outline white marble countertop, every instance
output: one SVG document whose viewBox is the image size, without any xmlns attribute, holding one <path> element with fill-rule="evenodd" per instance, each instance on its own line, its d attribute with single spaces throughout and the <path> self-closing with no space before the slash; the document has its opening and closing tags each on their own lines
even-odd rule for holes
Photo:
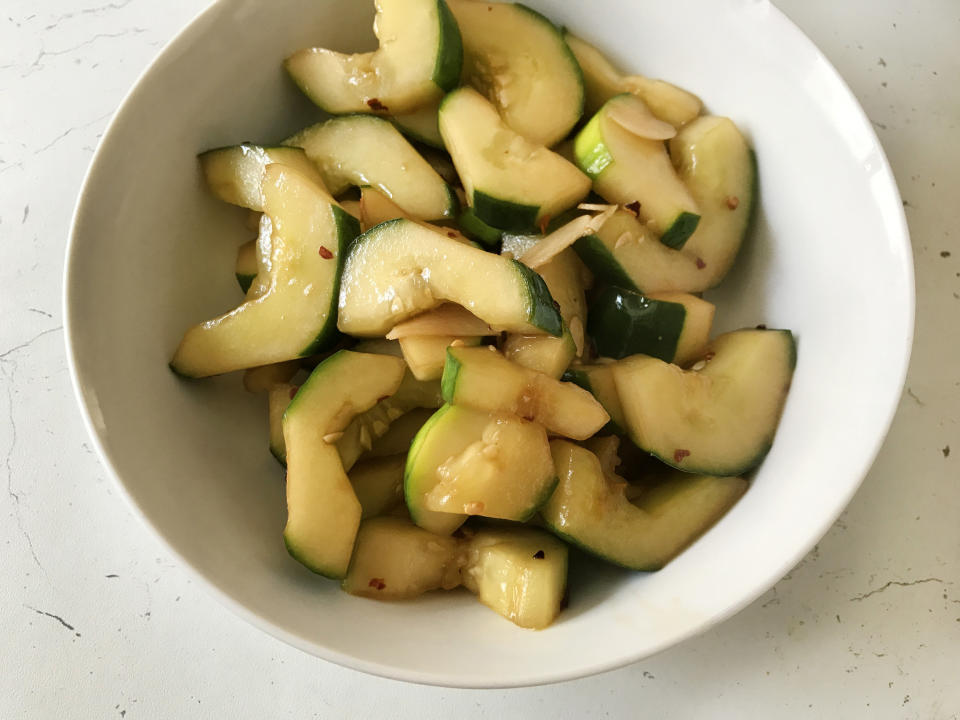
<svg viewBox="0 0 960 720">
<path fill-rule="evenodd" d="M 554 686 L 506 691 L 464 691 L 412 686 L 366 676 L 317 660 L 278 642 L 236 618 L 200 590 L 129 511 L 91 449 L 68 383 L 61 326 L 61 281 L 63 254 L 73 203 L 97 140 L 128 87 L 167 40 L 206 4 L 206 0 L 5 0 L 0 17 L 0 469 L 4 491 L 0 496 L 0 718 L 278 718 L 617 717 L 787 717 L 960 718 L 960 373 L 958 369 L 960 289 L 960 52 L 960 5 L 954 0 L 778 0 L 778 4 L 814 39 L 847 79 L 873 122 L 891 159 L 906 205 L 917 267 L 918 323 L 912 367 L 897 418 L 878 461 L 848 510 L 807 558 L 758 602 L 712 631 L 642 663 L 608 674 Z M 863 348 L 866 363 L 884 348 Z"/>
</svg>

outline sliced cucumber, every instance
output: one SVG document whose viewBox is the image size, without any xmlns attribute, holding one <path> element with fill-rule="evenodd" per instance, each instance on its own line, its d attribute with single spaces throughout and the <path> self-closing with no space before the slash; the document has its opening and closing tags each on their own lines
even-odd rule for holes
<svg viewBox="0 0 960 720">
<path fill-rule="evenodd" d="M 361 516 L 361 507 L 342 465 L 333 438 L 346 427 L 354 415 L 368 410 L 382 397 L 391 395 L 400 385 L 404 371 L 403 361 L 393 357 L 340 351 L 318 365 L 293 399 L 283 416 L 283 432 L 286 446 L 288 519 L 284 532 L 284 540 L 291 555 L 314 572 L 331 577 L 343 577 L 347 570 Z"/>
<path fill-rule="evenodd" d="M 461 30 L 464 52 L 464 80 L 482 93 L 494 104 L 506 123 L 511 129 L 535 143 L 550 146 L 566 137 L 582 115 L 584 98 L 583 79 L 578 63 L 564 41 L 561 33 L 548 19 L 524 5 L 451 0 L 450 6 Z"/>
<path fill-rule="evenodd" d="M 457 343 L 463 346 L 476 346 L 481 344 L 482 337 L 464 337 L 452 335 L 441 335 L 439 336 L 411 336 L 400 338 L 399 342 L 405 359 L 412 374 L 419 380 L 436 380 L 441 378 L 446 360 L 446 350 L 452 344 Z"/>
<path fill-rule="evenodd" d="M 456 217 L 459 207 L 459 201 L 454 191 L 419 154 L 394 126 L 382 118 L 366 115 L 350 115 L 331 119 L 304 129 L 285 141 L 286 145 L 301 147 L 318 168 L 332 194 L 337 196 L 350 186 L 372 185 L 382 191 L 412 217 L 424 220 Z"/>
<path fill-rule="evenodd" d="M 598 111 L 575 138 L 575 153 L 578 164 L 593 180 L 594 190 L 610 202 L 634 206 L 639 202 L 639 216 L 658 234 L 663 244 L 675 248 L 682 247 L 697 226 L 700 216 L 699 207 L 677 174 L 662 142 L 637 136 L 612 119 L 611 114 L 617 106 L 643 105 L 642 101 L 632 95 L 624 94 L 613 97 Z"/>
<path fill-rule="evenodd" d="M 406 460 L 405 455 L 399 454 L 380 458 L 374 458 L 357 463 L 349 472 L 349 478 L 362 509 L 362 519 L 366 519 L 384 514 L 403 503 L 403 477 Z"/>
<path fill-rule="evenodd" d="M 345 265 L 339 307 L 339 327 L 345 333 L 361 336 L 383 335 L 400 322 L 447 300 L 461 305 L 498 331 L 545 332 L 559 336 L 562 329 L 560 316 L 541 277 L 519 263 L 466 245 L 408 220 L 396 220 L 373 227 L 354 243 Z"/>
<path fill-rule="evenodd" d="M 382 600 L 396 600 L 412 598 L 431 590 L 455 588 L 460 584 L 460 560 L 459 541 L 453 538 L 436 535 L 417 527 L 403 518 L 381 517 L 364 521 L 357 535 L 356 547 L 349 571 L 342 583 L 342 589 L 351 594 Z"/>
<path fill-rule="evenodd" d="M 570 163 L 540 144 L 530 141 L 507 127 L 494 108 L 482 95 L 470 88 L 461 88 L 447 95 L 440 108 L 439 119 L 441 133 L 463 183 L 468 201 L 478 219 L 497 229 L 524 231 L 536 228 L 543 219 L 555 216 L 574 205 L 588 193 L 591 180 Z"/>
<path fill-rule="evenodd" d="M 566 590 L 568 555 L 567 546 L 544 532 L 527 528 L 482 528 L 468 539 L 466 545 L 466 563 L 462 572 L 463 586 L 478 595 L 479 600 L 504 617 L 523 628 L 542 629 L 550 625 L 562 609 Z"/>
<path fill-rule="evenodd" d="M 565 31 L 564 38 L 582 69 L 585 87 L 585 112 L 591 116 L 609 99 L 621 93 L 629 92 L 641 98 L 657 117 L 679 128 L 694 119 L 702 110 L 702 103 L 696 96 L 667 82 L 638 75 L 624 76 L 594 47 Z"/>
<path fill-rule="evenodd" d="M 286 362 L 250 368 L 244 372 L 243 382 L 245 390 L 252 393 L 268 392 L 277 384 L 287 383 L 294 377 L 301 367 L 301 361 L 294 360 Z"/>
<path fill-rule="evenodd" d="M 440 99 L 403 114 L 393 114 L 389 119 L 402 133 L 413 140 L 443 150 L 444 146 L 438 123 L 438 114 Z"/>
<path fill-rule="evenodd" d="M 201 153 L 198 157 L 208 185 L 215 195 L 226 202 L 256 211 L 264 211 L 262 188 L 265 168 L 272 163 L 278 163 L 297 170 L 322 187 L 323 183 L 314 166 L 301 149 L 286 147 L 264 147 L 247 144 L 214 149 Z"/>
<path fill-rule="evenodd" d="M 359 232 L 358 222 L 338 207 L 323 189 L 295 170 L 274 164 L 267 167 L 264 186 L 265 209 L 272 219 L 273 232 L 281 241 L 272 243 L 268 288 L 262 296 L 247 301 L 231 312 L 193 327 L 184 336 L 170 364 L 175 373 L 189 377 L 202 377 L 309 356 L 328 346 L 336 336 L 337 303 L 341 267 L 347 246 Z"/>
<path fill-rule="evenodd" d="M 506 413 L 489 413 L 445 404 L 419 431 L 409 451 L 404 482 L 405 499 L 413 522 L 432 532 L 448 535 L 458 528 L 470 514 L 521 520 L 529 518 L 552 492 L 555 481 L 545 433 L 539 426 Z"/>
<path fill-rule="evenodd" d="M 653 294 L 646 296 L 629 290 L 608 286 L 595 295 L 590 307 L 590 320 L 588 329 L 600 356 L 617 359 L 640 353 L 682 366 L 701 355 L 708 341 L 715 309 L 714 305 L 693 295 L 682 293 Z"/>
<path fill-rule="evenodd" d="M 537 422 L 553 433 L 580 440 L 590 437 L 609 421 L 609 416 L 599 403 L 587 392 L 571 383 L 563 383 L 542 373 L 512 363 L 497 352 L 482 348 L 450 347 L 447 352 L 447 360 L 441 383 L 444 400 L 451 405 L 462 405 L 486 412 L 510 413 Z"/>
<path fill-rule="evenodd" d="M 584 448 L 562 440 L 553 440 L 551 444 L 554 461 L 560 476 L 560 484 L 541 514 L 547 525 L 559 536 L 608 561 L 635 570 L 650 571 L 660 569 L 719 519 L 747 489 L 746 481 L 736 477 L 716 477 L 675 473 L 664 483 L 640 496 L 637 506 L 626 499 L 627 484 L 606 477 L 596 455 Z"/>
<path fill-rule="evenodd" d="M 284 413 L 298 390 L 298 386 L 287 383 L 280 383 L 271 388 L 268 394 L 269 440 L 269 451 L 281 465 L 286 466 L 286 448 L 283 433 L 282 419 Z"/>
<path fill-rule="evenodd" d="M 728 272 L 750 227 L 756 201 L 757 174 L 754 154 L 735 124 L 726 117 L 706 116 L 695 120 L 685 127 L 670 142 L 671 156 L 680 176 L 696 201 L 701 213 L 701 221 L 683 251 L 703 263 L 709 288 L 717 285 Z"/>
<path fill-rule="evenodd" d="M 482 337 L 496 334 L 490 326 L 461 306 L 453 303 L 446 303 L 416 316 L 394 327 L 387 335 L 387 339 L 396 339 L 414 336 L 429 336 L 448 335 L 458 337 Z"/>
<path fill-rule="evenodd" d="M 378 51 L 350 55 L 319 48 L 302 49 L 285 60 L 286 69 L 298 86 L 313 102 L 331 114 L 358 112 L 404 113 L 437 99 L 458 83 L 462 67 L 463 53 L 459 29 L 444 0 L 378 0 L 374 30 L 380 42 Z"/>
<path fill-rule="evenodd" d="M 472 245 L 468 238 L 458 231 L 452 228 L 435 225 L 417 219 L 404 210 L 382 192 L 370 186 L 361 188 L 360 214 L 361 218 L 361 225 L 365 230 L 387 221 L 397 219 L 410 219 L 436 232 L 444 233 L 450 238 L 466 244 Z"/>
<path fill-rule="evenodd" d="M 393 422 L 385 434 L 374 442 L 373 446 L 365 457 L 376 458 L 399 454 L 406 455 L 416 434 L 426 421 L 434 414 L 435 410 L 428 408 L 417 408 L 406 413 Z"/>
<path fill-rule="evenodd" d="M 458 222 L 461 231 L 469 238 L 476 241 L 489 248 L 494 248 L 500 243 L 503 233 L 502 231 L 487 224 L 478 218 L 473 208 L 467 207 L 461 212 Z"/>
<path fill-rule="evenodd" d="M 569 328 L 565 326 L 563 335 L 559 338 L 544 335 L 508 334 L 504 340 L 502 349 L 505 357 L 517 365 L 537 371 L 555 379 L 559 379 L 575 357 L 577 349 Z"/>
<path fill-rule="evenodd" d="M 575 365 L 567 370 L 563 376 L 563 380 L 574 383 L 592 394 L 604 408 L 610 417 L 609 423 L 603 430 L 619 434 L 625 434 L 626 421 L 612 372 L 614 364 L 598 364 L 594 365 Z"/>
<path fill-rule="evenodd" d="M 235 275 L 242 292 L 247 293 L 257 274 L 257 253 L 256 240 L 252 240 L 239 246 L 235 266 Z"/>
<path fill-rule="evenodd" d="M 790 383 L 796 358 L 793 336 L 788 330 L 741 330 L 719 336 L 708 347 L 700 361 L 687 371 L 653 358 L 640 355 L 622 360 L 614 366 L 613 372 L 630 436 L 635 444 L 672 466 L 690 472 L 727 476 L 743 474 L 761 462 L 771 447 Z"/>
</svg>

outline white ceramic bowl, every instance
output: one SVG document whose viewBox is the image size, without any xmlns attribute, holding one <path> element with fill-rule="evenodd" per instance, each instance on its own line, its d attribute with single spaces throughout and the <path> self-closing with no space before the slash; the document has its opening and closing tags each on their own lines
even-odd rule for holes
<svg viewBox="0 0 960 720">
<path fill-rule="evenodd" d="M 540 632 L 521 631 L 464 594 L 433 594 L 411 603 L 383 604 L 349 596 L 288 558 L 281 539 L 285 510 L 282 474 L 267 451 L 265 401 L 242 391 L 237 376 L 199 382 L 177 380 L 165 364 L 186 326 L 226 310 L 238 300 L 232 268 L 236 246 L 251 234 L 241 229 L 238 210 L 216 201 L 204 189 L 194 155 L 200 150 L 242 140 L 277 141 L 320 115 L 285 78 L 280 62 L 287 53 L 312 44 L 352 51 L 371 46 L 372 3 L 347 0 L 219 0 L 171 43 L 131 91 L 99 147 L 79 202 L 68 252 L 65 309 L 68 351 L 78 395 L 100 454 L 142 518 L 224 604 L 265 631 L 310 653 L 356 669 L 415 682 L 476 687 L 525 685 L 573 678 L 629 663 L 688 638 L 746 606 L 789 570 L 831 525 L 859 485 L 881 444 L 900 394 L 911 346 L 914 298 L 911 254 L 898 191 L 878 140 L 852 95 L 821 53 L 766 0 L 683 0 L 671 2 L 530 0 L 530 4 L 604 48 L 623 67 L 671 80 L 700 94 L 709 109 L 733 117 L 749 136 L 759 156 L 761 208 L 753 235 L 716 299 L 720 329 L 764 323 L 795 330 L 799 343 L 799 362 L 776 442 L 746 495 L 721 522 L 665 569 L 649 576 L 599 567 L 577 569 L 571 578 L 571 604 L 553 628 Z"/>
</svg>

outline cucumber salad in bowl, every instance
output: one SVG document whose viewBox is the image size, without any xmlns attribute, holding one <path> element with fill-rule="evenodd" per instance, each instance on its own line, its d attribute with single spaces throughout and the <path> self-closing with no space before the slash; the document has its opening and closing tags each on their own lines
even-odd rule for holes
<svg viewBox="0 0 960 720">
<path fill-rule="evenodd" d="M 797 355 L 792 332 L 763 326 L 713 335 L 714 306 L 701 295 L 724 280 L 747 233 L 756 199 L 756 165 L 751 148 L 730 118 L 706 113 L 698 97 L 665 81 L 623 74 L 596 48 L 522 4 L 453 0 L 376 0 L 377 51 L 355 54 L 306 47 L 285 59 L 285 70 L 327 118 L 284 140 L 209 149 L 198 156 L 209 189 L 221 200 L 245 208 L 253 239 L 238 248 L 235 272 L 243 297 L 231 311 L 188 328 L 169 365 L 180 377 L 201 378 L 242 370 L 245 389 L 267 397 L 270 451 L 286 472 L 287 524 L 282 537 L 291 556 L 314 572 L 337 580 L 347 593 L 383 600 L 409 599 L 429 591 L 461 587 L 522 628 L 546 628 L 565 606 L 569 549 L 635 571 L 656 571 L 717 522 L 748 488 L 747 477 L 772 446 Z"/>
</svg>

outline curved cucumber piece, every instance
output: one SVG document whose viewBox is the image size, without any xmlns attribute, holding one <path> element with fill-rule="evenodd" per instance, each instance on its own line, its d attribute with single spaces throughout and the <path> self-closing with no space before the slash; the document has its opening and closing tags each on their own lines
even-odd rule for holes
<svg viewBox="0 0 960 720">
<path fill-rule="evenodd" d="M 462 66 L 463 49 L 457 24 L 444 0 L 378 0 L 374 31 L 381 42 L 377 51 L 350 55 L 319 48 L 302 49 L 285 60 L 285 68 L 302 91 L 317 105 L 331 114 L 358 112 L 405 113 L 438 98 L 458 84 Z"/>
<path fill-rule="evenodd" d="M 550 625 L 562 609 L 566 589 L 568 558 L 567 545 L 542 531 L 526 528 L 481 528 L 469 537 L 466 543 L 467 560 L 461 572 L 464 586 L 477 595 L 479 600 L 504 617 L 523 628 L 542 629 Z"/>
<path fill-rule="evenodd" d="M 279 163 L 299 171 L 322 187 L 323 182 L 312 163 L 300 149 L 287 147 L 264 147 L 248 144 L 218 148 L 201 153 L 198 157 L 208 185 L 215 195 L 226 202 L 256 211 L 264 211 L 262 188 L 266 166 L 272 163 Z"/>
<path fill-rule="evenodd" d="M 508 334 L 503 344 L 503 353 L 508 360 L 518 365 L 544 374 L 552 378 L 559 379 L 576 356 L 576 346 L 569 329 L 565 326 L 563 335 L 559 338 L 542 335 Z"/>
<path fill-rule="evenodd" d="M 403 518 L 382 517 L 366 520 L 361 526 L 357 536 L 356 546 L 349 570 L 341 585 L 343 590 L 352 594 L 382 600 L 396 600 L 413 598 L 431 590 L 454 588 L 460 584 L 460 565 L 458 561 L 459 542 L 454 538 L 439 536 L 419 528 Z"/>
<path fill-rule="evenodd" d="M 455 217 L 459 209 L 459 202 L 455 192 L 417 152 L 396 128 L 384 119 L 367 115 L 352 115 L 331 119 L 304 129 L 287 140 L 285 144 L 302 148 L 318 168 L 332 194 L 337 196 L 350 186 L 372 185 L 383 192 L 412 217 L 425 220 Z"/>
<path fill-rule="evenodd" d="M 577 365 L 570 368 L 563 374 L 563 380 L 575 384 L 589 392 L 594 396 L 611 418 L 609 422 L 602 430 L 620 435 L 625 434 L 626 420 L 613 375 L 613 364 L 599 364 L 597 365 Z"/>
<path fill-rule="evenodd" d="M 675 473 L 664 483 L 641 495 L 635 506 L 625 496 L 626 484 L 605 476 L 597 456 L 584 448 L 562 440 L 553 440 L 550 447 L 560 479 L 557 490 L 541 511 L 544 521 L 557 535 L 608 561 L 634 570 L 653 571 L 661 568 L 711 526 L 736 502 L 746 489 L 747 483 L 741 478 L 704 476 Z"/>
<path fill-rule="evenodd" d="M 657 359 L 640 355 L 624 359 L 612 367 L 630 436 L 636 445 L 656 456 L 669 465 L 688 472 L 727 476 L 739 475 L 758 465 L 770 450 L 794 370 L 796 353 L 793 335 L 787 330 L 740 330 L 717 337 L 702 356 L 702 369 L 686 371 Z"/>
<path fill-rule="evenodd" d="M 596 48 L 566 31 L 563 37 L 576 57 L 583 73 L 586 97 L 585 112 L 592 115 L 609 99 L 621 93 L 629 92 L 641 98 L 658 118 L 678 128 L 697 117 L 702 109 L 702 103 L 696 96 L 667 82 L 638 75 L 623 76 Z"/>
<path fill-rule="evenodd" d="M 419 335 L 400 338 L 399 343 L 405 360 L 412 374 L 419 380 L 437 380 L 441 378 L 446 360 L 446 352 L 448 347 L 455 342 L 467 346 L 476 346 L 481 343 L 482 337 L 463 337 L 451 335 Z"/>
<path fill-rule="evenodd" d="M 701 220 L 684 249 L 685 253 L 702 261 L 710 287 L 717 285 L 731 268 L 751 224 L 756 204 L 757 173 L 755 156 L 735 124 L 728 117 L 706 116 L 695 120 L 681 130 L 670 142 L 670 151 L 678 172 L 700 208 Z"/>
<path fill-rule="evenodd" d="M 680 248 L 696 228 L 700 217 L 700 211 L 695 201 L 676 173 L 663 143 L 634 135 L 610 117 L 610 111 L 616 103 L 624 105 L 637 104 L 645 110 L 642 101 L 632 95 L 624 94 L 612 98 L 593 117 L 576 137 L 574 151 L 579 167 L 592 178 L 594 190 L 609 201 L 625 205 L 634 205 L 639 202 L 639 215 L 660 237 L 660 242 L 672 248 Z"/>
<path fill-rule="evenodd" d="M 589 333 L 593 337 L 599 356 L 617 359 L 640 353 L 682 366 L 701 355 L 708 341 L 715 309 L 714 305 L 693 295 L 682 293 L 669 293 L 645 295 L 614 287 L 606 287 L 595 296 L 590 309 Z"/>
<path fill-rule="evenodd" d="M 411 111 L 401 114 L 394 114 L 388 118 L 403 134 L 415 141 L 443 150 L 444 146 L 438 123 L 438 114 L 440 99 L 437 100 Z"/>
<path fill-rule="evenodd" d="M 404 371 L 403 362 L 395 357 L 339 351 L 318 365 L 293 399 L 283 416 L 283 432 L 286 446 L 288 519 L 284 532 L 285 544 L 293 557 L 313 571 L 331 577 L 343 577 L 348 567 L 362 511 L 330 436 L 343 430 L 354 414 L 368 410 L 383 396 L 392 394 L 400 384 Z"/>
<path fill-rule="evenodd" d="M 169 365 L 176 373 L 189 377 L 202 377 L 309 356 L 325 348 L 336 336 L 337 301 L 341 269 L 346 248 L 359 232 L 358 222 L 342 210 L 324 190 L 297 171 L 275 164 L 267 167 L 264 186 L 265 208 L 273 222 L 273 231 L 282 241 L 273 243 L 267 290 L 263 295 L 245 302 L 231 312 L 193 327 L 185 334 Z"/>
<path fill-rule="evenodd" d="M 580 440 L 590 437 L 608 422 L 609 416 L 599 403 L 587 392 L 573 384 L 561 382 L 540 372 L 512 363 L 497 352 L 492 352 L 487 348 L 450 347 L 447 352 L 447 360 L 441 384 L 444 400 L 453 405 L 462 405 L 486 412 L 501 412 L 514 414 L 537 422 L 553 433 Z"/>
<path fill-rule="evenodd" d="M 369 459 L 356 464 L 349 472 L 349 479 L 362 509 L 362 520 L 384 514 L 403 503 L 403 476 L 406 459 L 404 454 Z"/>
<path fill-rule="evenodd" d="M 235 275 L 238 283 L 241 289 L 245 294 L 248 291 L 256 276 L 258 268 L 256 240 L 252 240 L 239 246 L 235 266 Z"/>
<path fill-rule="evenodd" d="M 590 179 L 569 162 L 540 144 L 531 141 L 506 126 L 491 103 L 472 88 L 461 88 L 447 95 L 440 107 L 439 117 L 440 131 L 463 183 L 468 200 L 477 218 L 492 227 L 508 230 L 524 231 L 536 228 L 543 219 L 555 216 L 574 205 L 587 194 L 590 188 Z"/>
<path fill-rule="evenodd" d="M 489 248 L 494 248 L 500 243 L 503 233 L 502 231 L 487 224 L 478 218 L 473 208 L 467 207 L 462 211 L 458 220 L 458 224 L 461 231 L 469 238 L 476 241 Z"/>
<path fill-rule="evenodd" d="M 451 0 L 450 6 L 459 24 L 464 46 L 464 81 L 482 93 L 494 104 L 508 126 L 533 142 L 549 146 L 565 138 L 582 115 L 584 98 L 583 80 L 579 65 L 564 41 L 560 31 L 544 16 L 521 4 L 475 2 L 468 0 Z"/>
<path fill-rule="evenodd" d="M 361 336 L 383 335 L 399 323 L 446 300 L 462 305 L 497 331 L 544 332 L 560 336 L 563 324 L 541 277 L 521 264 L 464 244 L 409 220 L 400 219 L 381 224 L 369 230 L 353 244 L 345 265 L 339 307 L 339 327 L 345 333 Z"/>
<path fill-rule="evenodd" d="M 441 534 L 451 534 L 470 514 L 519 521 L 529 520 L 552 492 L 556 482 L 546 434 L 541 426 L 506 413 L 490 413 L 448 405 L 443 407 L 420 429 L 408 454 L 404 485 L 405 499 L 414 522 L 425 529 Z"/>
</svg>

